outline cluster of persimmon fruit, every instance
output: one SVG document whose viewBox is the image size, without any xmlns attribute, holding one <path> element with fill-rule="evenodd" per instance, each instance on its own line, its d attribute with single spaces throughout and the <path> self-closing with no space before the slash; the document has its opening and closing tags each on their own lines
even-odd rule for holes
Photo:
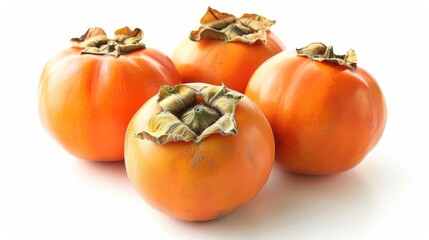
<svg viewBox="0 0 429 240">
<path fill-rule="evenodd" d="M 38 89 L 40 119 L 47 132 L 67 151 L 78 158 L 94 161 L 125 161 L 126 171 L 130 181 L 140 195 L 152 206 L 166 214 L 186 221 L 204 221 L 222 217 L 250 201 L 265 185 L 275 162 L 285 171 L 298 174 L 317 175 L 334 174 L 348 170 L 360 163 L 381 138 L 386 122 L 386 105 L 381 89 L 373 76 L 358 66 L 355 52 L 351 49 L 344 55 L 335 54 L 332 47 L 318 42 L 288 52 L 281 40 L 269 28 L 276 22 L 256 14 L 245 14 L 239 17 L 209 8 L 200 21 L 200 26 L 179 43 L 170 57 L 141 43 L 143 30 L 125 27 L 117 30 L 111 39 L 102 28 L 90 28 L 83 36 L 71 39 L 72 46 L 49 59 L 42 72 Z"/>
</svg>

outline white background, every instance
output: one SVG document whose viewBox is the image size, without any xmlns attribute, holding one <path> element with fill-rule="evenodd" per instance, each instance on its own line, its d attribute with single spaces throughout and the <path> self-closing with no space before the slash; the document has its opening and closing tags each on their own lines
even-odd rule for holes
<svg viewBox="0 0 429 240">
<path fill-rule="evenodd" d="M 15 2 L 13 6 L 0 4 L 0 60 L 0 114 L 1 159 L 0 166 L 0 239 L 24 238 L 61 239 L 135 239 L 311 239 L 429 239 L 428 199 L 428 94 L 428 6 L 408 1 L 404 4 L 393 1 L 378 3 L 374 1 L 354 1 L 349 4 L 342 1 L 252 1 L 140 1 L 129 3 L 125 1 L 107 2 L 95 2 L 91 5 L 79 0 L 60 5 L 54 1 L 41 1 L 37 4 Z M 69 46 L 69 38 L 82 35 L 88 27 L 101 26 L 109 33 L 122 26 L 141 27 L 145 32 L 144 43 L 169 55 L 178 42 L 197 26 L 208 5 L 223 11 L 240 15 L 245 12 L 253 12 L 278 20 L 271 30 L 281 37 L 289 51 L 317 40 L 334 45 L 337 53 L 341 53 L 352 47 L 358 53 L 358 65 L 374 75 L 384 92 L 388 108 L 388 120 L 384 135 L 379 143 L 360 165 L 345 173 L 323 177 L 309 177 L 284 173 L 276 164 L 265 187 L 250 203 L 222 219 L 201 223 L 182 222 L 163 215 L 147 205 L 129 185 L 123 162 L 109 163 L 96 163 L 80 160 L 68 154 L 45 133 L 39 121 L 37 109 L 37 87 L 41 70 L 51 55 Z"/>
</svg>

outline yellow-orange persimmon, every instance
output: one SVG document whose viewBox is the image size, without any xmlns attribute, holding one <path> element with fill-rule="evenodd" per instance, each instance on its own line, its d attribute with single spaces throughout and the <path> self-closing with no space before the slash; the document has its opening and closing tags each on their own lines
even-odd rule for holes
<svg viewBox="0 0 429 240">
<path fill-rule="evenodd" d="M 203 84 L 184 84 L 171 87 L 165 86 L 160 91 L 159 95 L 147 101 L 138 111 L 129 123 L 125 143 L 125 163 L 128 176 L 132 184 L 145 200 L 151 205 L 162 212 L 173 217 L 189 221 L 203 221 L 222 217 L 251 200 L 266 183 L 274 162 L 274 138 L 268 121 L 256 105 L 248 98 L 223 86 L 215 86 Z"/>
<path fill-rule="evenodd" d="M 169 58 L 157 50 L 146 48 L 139 42 L 142 38 L 142 32 L 139 28 L 132 31 L 127 27 L 116 31 L 114 40 L 107 39 L 105 32 L 99 28 L 91 28 L 82 37 L 72 39 L 73 47 L 62 51 L 51 58 L 45 66 L 40 79 L 39 90 L 39 111 L 42 124 L 51 135 L 69 152 L 73 155 L 83 159 L 106 161 L 123 159 L 123 146 L 126 128 L 132 116 L 144 102 L 155 94 L 161 85 L 181 83 L 180 76 Z"/>
<path fill-rule="evenodd" d="M 356 56 L 352 49 L 345 55 L 334 55 L 332 48 L 320 43 L 315 43 L 298 50 L 298 54 L 292 53 L 281 53 L 261 65 L 252 77 L 246 90 L 246 95 L 253 100 L 262 110 L 272 126 L 276 143 L 276 159 L 286 170 L 298 173 L 319 175 L 335 173 L 347 170 L 357 165 L 377 143 L 383 132 L 386 120 L 386 107 L 384 98 L 381 90 L 375 79 L 366 71 L 356 65 Z"/>
<path fill-rule="evenodd" d="M 268 28 L 276 22 L 255 14 L 245 14 L 239 18 L 227 13 L 221 13 L 211 8 L 209 8 L 206 14 L 201 20 L 201 27 L 196 31 L 192 31 L 189 38 L 182 40 L 175 49 L 171 57 L 178 70 L 181 75 L 184 82 L 203 82 L 216 85 L 224 84 L 230 88 L 243 93 L 251 76 L 254 72 L 264 61 L 285 49 L 281 40 Z"/>
</svg>

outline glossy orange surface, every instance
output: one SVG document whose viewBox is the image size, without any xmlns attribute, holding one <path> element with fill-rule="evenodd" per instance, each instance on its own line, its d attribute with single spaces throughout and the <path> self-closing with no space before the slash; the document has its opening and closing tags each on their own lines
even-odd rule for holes
<svg viewBox="0 0 429 240">
<path fill-rule="evenodd" d="M 205 40 L 194 42 L 187 38 L 178 44 L 171 57 L 178 70 L 181 75 L 184 82 L 203 82 L 215 85 L 219 85 L 224 83 L 227 87 L 243 93 L 251 76 L 254 72 L 264 61 L 285 49 L 280 39 L 272 32 L 268 32 L 267 37 L 267 43 L 263 44 L 258 42 L 251 45 L 240 42 L 226 42 L 219 40 Z"/>
<path fill-rule="evenodd" d="M 39 86 L 39 110 L 41 122 L 47 131 L 69 152 L 73 155 L 83 159 L 100 161 L 123 160 L 123 147 L 125 132 L 130 119 L 143 103 L 157 93 L 161 85 L 179 84 L 180 76 L 169 58 L 155 49 L 142 49 L 117 57 L 102 55 L 80 54 L 81 48 L 71 48 L 61 52 L 49 60 L 42 73 Z"/>
<path fill-rule="evenodd" d="M 331 63 L 312 61 L 305 57 L 297 56 L 293 53 L 281 53 L 263 64 L 252 77 L 246 90 L 246 95 L 253 100 L 262 110 L 271 124 L 276 142 L 276 159 L 286 170 L 298 173 L 319 175 L 335 173 L 347 170 L 357 165 L 377 143 L 383 132 L 386 121 L 386 104 L 380 88 L 376 81 L 370 74 L 360 67 L 352 70 Z"/>
<path fill-rule="evenodd" d="M 137 138 L 135 134 L 148 129 L 148 122 L 150 118 L 160 111 L 155 97 L 150 100 L 135 114 L 128 127 L 125 144 L 125 161 L 128 177 L 135 188 L 148 203 L 162 212 L 173 217 L 189 221 L 201 221 L 219 218 L 250 201 L 261 189 L 267 181 L 274 162 L 274 140 L 270 126 L 263 114 L 253 102 L 244 96 L 236 106 L 235 118 L 238 131 L 238 135 L 228 135 L 214 134 L 204 139 L 199 143 L 189 142 L 172 142 L 160 145 L 150 141 Z"/>
</svg>

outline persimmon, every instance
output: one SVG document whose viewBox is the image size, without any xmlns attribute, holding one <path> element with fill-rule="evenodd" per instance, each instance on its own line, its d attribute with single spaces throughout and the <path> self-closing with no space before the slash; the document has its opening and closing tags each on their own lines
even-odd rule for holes
<svg viewBox="0 0 429 240">
<path fill-rule="evenodd" d="M 374 77 L 362 68 L 357 66 L 357 59 L 354 51 L 350 49 L 346 55 L 335 55 L 332 48 L 320 43 L 313 43 L 304 48 L 297 49 L 297 53 L 281 53 L 268 60 L 257 69 L 248 84 L 245 94 L 259 106 L 269 121 L 274 133 L 276 144 L 276 160 L 287 170 L 291 172 L 316 175 L 332 174 L 350 169 L 357 165 L 377 143 L 381 137 L 385 126 L 387 114 L 385 100 L 382 92 Z"/>
<path fill-rule="evenodd" d="M 140 41 L 143 37 L 143 31 L 137 28 L 133 31 L 126 27 L 115 31 L 115 39 L 108 39 L 103 29 L 99 28 L 91 28 L 81 37 L 72 39 L 73 46 L 60 52 L 51 58 L 45 66 L 41 75 L 39 86 L 39 110 L 41 122 L 45 128 L 69 153 L 82 159 L 102 161 L 123 160 L 123 146 L 126 128 L 131 118 L 141 105 L 158 91 L 159 87 L 165 84 L 176 84 L 181 82 L 180 77 L 171 60 L 158 50 L 147 48 Z"/>
<path fill-rule="evenodd" d="M 251 200 L 266 183 L 274 162 L 274 139 L 269 123 L 258 107 L 248 98 L 224 86 L 216 86 L 204 84 L 181 84 L 172 87 L 166 86 L 162 87 L 158 95 L 150 99 L 139 109 L 130 122 L 126 135 L 125 146 L 125 160 L 126 170 L 130 181 L 140 195 L 151 205 L 167 215 L 187 221 L 201 221 L 214 219 L 224 216 Z"/>
<path fill-rule="evenodd" d="M 282 42 L 269 28 L 275 21 L 256 14 L 245 14 L 239 18 L 227 13 L 222 13 L 209 7 L 206 13 L 201 19 L 201 25 L 198 30 L 191 32 L 190 36 L 179 43 L 173 52 L 171 58 L 181 75 L 184 82 L 203 82 L 216 85 L 224 84 L 230 88 L 243 93 L 252 74 L 265 60 L 286 49 Z"/>
</svg>

